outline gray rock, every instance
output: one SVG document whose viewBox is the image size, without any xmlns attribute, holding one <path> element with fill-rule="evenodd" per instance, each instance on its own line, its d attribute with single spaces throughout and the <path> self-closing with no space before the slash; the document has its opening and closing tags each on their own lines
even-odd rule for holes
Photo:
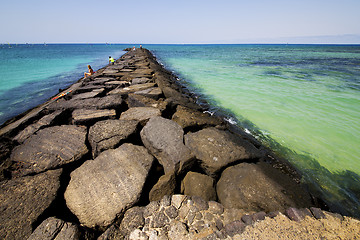
<svg viewBox="0 0 360 240">
<path fill-rule="evenodd" d="M 232 237 L 237 234 L 241 234 L 245 229 L 246 225 L 243 222 L 239 221 L 235 221 L 226 225 L 225 226 L 223 230 L 224 230 L 225 234 L 231 237 Z"/>
<path fill-rule="evenodd" d="M 170 230 L 169 228 L 168 236 L 170 240 L 187 239 L 188 232 L 187 227 L 185 224 L 179 221 L 172 221 L 170 225 Z"/>
<path fill-rule="evenodd" d="M 74 100 L 73 99 L 69 100 L 61 99 L 57 101 L 52 103 L 47 106 L 47 109 L 52 110 L 62 110 L 67 109 L 71 110 L 76 109 L 109 109 L 111 108 L 116 109 L 121 107 L 123 101 L 122 100 L 121 96 L 113 95 L 109 96 L 84 99 Z"/>
<path fill-rule="evenodd" d="M 197 159 L 201 160 L 201 166 L 208 175 L 214 176 L 223 168 L 230 164 L 240 160 L 251 159 L 260 157 L 261 155 L 260 151 L 247 141 L 227 131 L 219 130 L 215 128 L 207 128 L 194 133 L 189 133 L 185 135 L 185 145 L 190 148 L 192 152 L 196 157 Z"/>
<path fill-rule="evenodd" d="M 147 83 L 151 81 L 149 78 L 145 78 L 143 77 L 141 78 L 135 78 L 131 80 L 131 82 L 133 85 L 138 84 L 142 84 Z"/>
<path fill-rule="evenodd" d="M 320 208 L 311 207 L 310 209 L 312 213 L 316 219 L 325 219 L 326 217 L 325 215 Z"/>
<path fill-rule="evenodd" d="M 127 103 L 129 107 L 129 108 L 138 107 L 158 107 L 159 103 L 159 102 L 151 98 L 145 96 L 133 94 L 129 94 L 128 96 Z"/>
<path fill-rule="evenodd" d="M 212 200 L 216 200 L 216 192 L 214 186 L 214 179 L 206 175 L 189 171 L 185 177 L 182 182 L 181 188 L 182 193 L 189 196 L 198 196 L 208 201 Z"/>
<path fill-rule="evenodd" d="M 114 224 L 110 226 L 104 233 L 99 236 L 97 240 L 118 240 L 126 238 L 121 234 L 119 227 L 118 227 Z"/>
<path fill-rule="evenodd" d="M 105 119 L 114 119 L 116 116 L 116 111 L 113 109 L 105 109 L 101 110 L 93 109 L 77 109 L 73 111 L 72 116 L 72 123 L 77 125 L 87 123 L 85 122 L 94 121 Z"/>
<path fill-rule="evenodd" d="M 139 122 L 140 122 L 140 124 L 144 126 L 148 121 L 151 117 L 160 116 L 161 114 L 160 110 L 156 108 L 150 107 L 133 107 L 126 111 L 121 114 L 120 119 L 123 120 L 135 120 Z"/>
<path fill-rule="evenodd" d="M 185 169 L 192 164 L 193 160 L 193 156 L 190 151 L 189 148 L 184 145 L 183 140 L 183 129 L 176 123 L 170 120 L 160 117 L 152 117 L 142 130 L 140 134 L 143 142 L 147 149 L 158 159 L 160 163 L 164 168 L 165 174 L 175 171 L 176 172 L 181 171 Z"/>
<path fill-rule="evenodd" d="M 307 192 L 286 175 L 277 170 L 265 163 L 261 162 L 257 164 L 242 163 L 228 168 L 223 172 L 220 179 L 217 184 L 217 192 L 220 202 L 227 208 L 237 208 L 252 211 L 264 211 L 269 212 L 278 210 L 280 211 L 284 211 L 291 206 L 301 207 L 304 206 L 311 206 L 311 199 Z"/>
<path fill-rule="evenodd" d="M 12 180 L 0 182 L 0 232 L 0 239 L 27 239 L 31 234 L 33 225 L 44 212 L 47 208 L 48 209 L 55 199 L 60 186 L 60 177 L 62 170 L 52 170 L 33 176 L 28 176 L 19 178 Z"/>
<path fill-rule="evenodd" d="M 144 226 L 145 222 L 144 215 L 143 217 L 144 208 L 140 207 L 133 207 L 126 211 L 126 212 L 122 221 L 121 220 L 120 229 L 121 234 L 125 236 L 130 234 L 133 230 L 142 228 Z"/>
<path fill-rule="evenodd" d="M 126 139 L 131 135 L 135 133 L 137 129 L 138 121 L 132 120 L 103 120 L 105 121 L 100 121 L 96 123 L 90 127 L 88 136 L 89 142 L 92 148 L 92 153 L 94 158 L 101 152 L 105 150 L 112 149 L 118 146 L 122 141 Z"/>
<path fill-rule="evenodd" d="M 132 85 L 128 87 L 121 88 L 117 88 L 109 92 L 108 95 L 119 94 L 127 94 L 132 93 L 143 90 L 147 89 L 152 88 L 155 86 L 155 83 L 148 83 L 144 84 L 140 84 Z"/>
<path fill-rule="evenodd" d="M 162 94 L 162 93 L 161 89 L 157 87 L 152 87 L 154 88 L 150 88 L 143 90 L 134 92 L 134 94 L 141 95 L 152 98 L 157 100 Z"/>
<path fill-rule="evenodd" d="M 80 239 L 80 232 L 78 228 L 75 224 L 65 222 L 62 220 L 58 219 L 54 217 L 50 217 L 41 223 L 34 231 L 27 240 L 36 240 L 40 239 L 45 240 L 76 240 Z"/>
<path fill-rule="evenodd" d="M 221 124 L 221 120 L 206 113 L 200 112 L 200 111 L 188 108 L 181 105 L 177 105 L 177 110 L 174 115 L 173 114 L 172 120 L 178 123 L 181 127 L 185 128 L 192 127 L 214 126 Z"/>
<path fill-rule="evenodd" d="M 82 127 L 70 125 L 63 125 L 61 126 L 56 126 L 43 129 L 39 131 L 34 135 L 29 138 L 21 145 L 14 149 L 11 155 L 11 160 L 19 164 L 20 168 L 13 174 L 18 175 L 24 175 L 32 173 L 36 173 L 44 171 L 48 169 L 53 169 L 78 160 L 88 152 L 85 142 L 87 131 L 86 127 Z"/>
<path fill-rule="evenodd" d="M 94 91 L 78 94 L 74 95 L 72 98 L 72 100 L 77 100 L 82 99 L 93 98 L 97 96 L 102 93 L 105 89 L 103 88 L 99 88 L 101 89 L 92 90 Z"/>
<path fill-rule="evenodd" d="M 69 208 L 79 219 L 82 224 L 89 227 L 96 227 L 94 226 L 105 227 L 110 225 L 117 215 L 122 213 L 127 209 L 134 205 L 139 199 L 146 179 L 153 162 L 153 158 L 144 147 L 127 144 L 123 144 L 118 149 L 104 151 L 94 160 L 87 161 L 80 167 L 71 173 L 71 180 L 65 192 L 65 197 L 66 203 Z"/>
<path fill-rule="evenodd" d="M 28 126 L 22 131 L 16 135 L 13 139 L 14 140 L 20 143 L 22 143 L 28 138 L 36 132 L 41 128 L 43 128 L 53 123 L 54 119 L 60 115 L 63 112 L 58 110 L 50 114 L 46 115 L 39 120 L 35 123 Z"/>
<path fill-rule="evenodd" d="M 176 181 L 175 174 L 174 172 L 170 172 L 160 177 L 157 183 L 154 185 L 149 194 L 149 200 L 152 201 L 156 201 L 161 200 L 164 196 L 168 195 L 172 195 L 174 193 L 176 186 Z"/>
<path fill-rule="evenodd" d="M 210 212 L 214 214 L 222 214 L 224 211 L 224 207 L 219 203 L 214 201 L 210 201 L 208 202 L 209 208 L 209 212 Z"/>
</svg>

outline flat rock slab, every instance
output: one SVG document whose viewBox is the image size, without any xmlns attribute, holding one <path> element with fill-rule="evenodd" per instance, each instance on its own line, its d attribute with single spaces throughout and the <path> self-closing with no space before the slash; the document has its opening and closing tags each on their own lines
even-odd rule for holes
<svg viewBox="0 0 360 240">
<path fill-rule="evenodd" d="M 163 101 L 156 101 L 155 99 L 151 98 L 141 95 L 133 94 L 129 94 L 127 99 L 127 103 L 129 108 L 138 107 L 155 107 L 160 109 L 161 111 L 165 109 L 167 104 Z"/>
<path fill-rule="evenodd" d="M 206 173 L 211 176 L 215 176 L 220 170 L 230 164 L 240 160 L 259 158 L 261 155 L 260 151 L 249 142 L 227 131 L 220 130 L 215 128 L 207 128 L 194 133 L 189 133 L 185 135 L 185 145 L 190 148 L 192 152 L 201 162 L 201 166 Z"/>
<path fill-rule="evenodd" d="M 120 117 L 121 120 L 135 120 L 139 122 L 143 125 L 147 124 L 146 123 L 151 117 L 160 116 L 161 114 L 160 110 L 158 108 L 150 107 L 133 107 L 135 108 L 130 108 L 130 109 L 122 113 Z"/>
<path fill-rule="evenodd" d="M 174 121 L 184 128 L 200 127 L 207 126 L 214 126 L 219 125 L 222 123 L 220 119 L 213 117 L 206 113 L 201 112 L 196 110 L 185 107 L 181 105 L 178 105 L 177 110 L 173 116 L 172 119 Z"/>
<path fill-rule="evenodd" d="M 92 149 L 92 153 L 94 158 L 101 152 L 105 150 L 112 149 L 118 146 L 120 142 L 126 139 L 131 135 L 135 133 L 137 129 L 138 121 L 134 120 L 103 120 L 105 121 L 100 121 L 91 126 L 89 130 L 89 134 L 88 138 Z"/>
<path fill-rule="evenodd" d="M 49 125 L 53 122 L 55 118 L 59 116 L 59 115 L 63 112 L 58 110 L 50 114 L 46 115 L 39 120 L 35 123 L 28 126 L 22 131 L 16 135 L 13 139 L 14 140 L 20 143 L 22 143 L 28 138 L 36 132 L 41 128 L 45 128 L 44 127 Z"/>
<path fill-rule="evenodd" d="M 160 163 L 164 168 L 165 175 L 167 173 L 176 172 L 176 173 L 181 171 L 188 167 L 192 163 L 193 157 L 188 147 L 185 146 L 183 142 L 183 137 L 184 133 L 182 128 L 176 123 L 171 120 L 160 117 L 152 117 L 145 126 L 140 133 L 142 141 L 147 149 L 158 159 Z"/>
<path fill-rule="evenodd" d="M 217 192 L 219 200 L 226 208 L 234 208 L 243 209 L 249 211 L 263 211 L 267 212 L 278 211 L 284 211 L 291 206 L 296 207 L 307 207 L 311 206 L 311 199 L 309 195 L 289 177 L 274 168 L 268 164 L 260 162 L 256 164 L 243 163 L 227 168 L 222 174 L 220 179 L 217 184 Z"/>
<path fill-rule="evenodd" d="M 108 81 L 110 82 L 106 82 L 105 85 L 106 86 L 121 86 L 123 87 L 127 84 L 129 83 L 126 81 Z"/>
<path fill-rule="evenodd" d="M 136 91 L 134 94 L 144 95 L 145 96 L 156 99 L 159 99 L 160 95 L 162 95 L 162 90 L 158 87 L 154 87 L 152 88 L 151 88 L 139 91 Z"/>
<path fill-rule="evenodd" d="M 128 87 L 121 88 L 117 88 L 109 92 L 108 95 L 117 94 L 127 94 L 132 93 L 143 90 L 154 87 L 155 85 L 155 83 L 147 83 L 145 84 L 140 84 L 132 85 Z"/>
<path fill-rule="evenodd" d="M 60 186 L 60 176 L 63 170 L 59 169 L 60 170 L 52 170 L 33 176 L 28 176 L 6 181 L 0 182 L 0 232 L 0 239 L 7 239 L 11 240 L 16 239 L 27 239 L 32 232 L 32 226 L 43 212 L 52 204 L 56 197 Z"/>
<path fill-rule="evenodd" d="M 114 119 L 116 116 L 116 111 L 113 109 L 106 109 L 102 110 L 92 109 L 77 109 L 73 111 L 72 116 L 72 120 L 73 124 L 82 124 L 91 121 L 99 120 L 104 119 Z"/>
<path fill-rule="evenodd" d="M 122 144 L 119 148 L 108 150 L 103 152 L 94 160 L 87 161 L 80 167 L 71 173 L 71 179 L 65 193 L 65 197 L 66 203 L 69 208 L 78 218 L 82 224 L 88 227 L 94 227 L 96 226 L 105 227 L 112 223 L 116 216 L 132 206 L 139 200 L 144 184 L 154 159 L 144 147 L 130 144 Z"/>
<path fill-rule="evenodd" d="M 94 98 L 75 100 L 69 100 L 67 101 L 63 99 L 59 100 L 58 101 L 51 104 L 47 107 L 50 110 L 60 110 L 71 109 L 69 110 L 78 109 L 101 109 L 118 108 L 120 107 L 123 101 L 121 97 L 119 96 L 113 95 L 111 96 L 107 96 L 99 98 Z"/>
<path fill-rule="evenodd" d="M 99 77 L 95 78 L 91 80 L 85 81 L 87 84 L 98 85 L 102 85 L 109 81 L 113 81 L 117 79 L 114 78 L 104 77 Z"/>
<path fill-rule="evenodd" d="M 80 233 L 79 229 L 75 224 L 66 222 L 60 219 L 58 219 L 54 217 L 50 217 L 41 223 L 34 231 L 27 240 L 40 240 L 38 239 L 47 240 L 52 240 L 50 239 L 59 240 L 79 240 L 80 238 Z"/>
<path fill-rule="evenodd" d="M 64 125 L 60 126 L 56 126 L 43 129 L 39 131 L 34 135 L 27 139 L 23 144 L 16 147 L 11 154 L 10 159 L 21 166 L 18 170 L 20 175 L 24 175 L 32 173 L 36 173 L 51 169 L 57 168 L 65 164 L 79 160 L 84 155 L 88 152 L 88 150 L 85 144 L 87 130 L 85 127 L 81 127 L 70 125 Z"/>
<path fill-rule="evenodd" d="M 93 98 L 97 96 L 102 93 L 105 89 L 104 88 L 100 88 L 95 90 L 94 90 L 90 92 L 83 93 L 74 95 L 72 98 L 74 100 L 82 99 Z"/>
<path fill-rule="evenodd" d="M 133 85 L 138 84 L 142 84 L 147 83 L 151 81 L 149 78 L 145 78 L 143 77 L 141 78 L 135 78 L 131 80 L 131 84 Z"/>
</svg>

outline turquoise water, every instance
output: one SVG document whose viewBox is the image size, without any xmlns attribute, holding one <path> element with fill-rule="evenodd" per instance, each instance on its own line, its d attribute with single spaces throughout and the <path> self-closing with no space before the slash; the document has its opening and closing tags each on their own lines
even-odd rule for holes
<svg viewBox="0 0 360 240">
<path fill-rule="evenodd" d="M 95 70 L 104 66 L 108 63 L 108 56 L 111 55 L 116 58 L 124 54 L 123 49 L 130 46 L 122 45 L 90 44 L 24 44 L 20 45 L 10 44 L 0 45 L 0 125 L 8 119 L 21 113 L 45 101 L 50 97 L 57 93 L 59 89 L 68 86 L 76 81 L 83 76 L 83 72 L 87 71 L 87 65 L 90 64 Z"/>
<path fill-rule="evenodd" d="M 225 113 L 229 121 L 243 128 L 279 154 L 289 160 L 302 174 L 312 193 L 323 198 L 331 208 L 344 214 L 360 217 L 360 93 L 360 46 L 312 45 L 143 45 L 153 52 L 164 65 L 175 72 L 183 83 L 212 105 L 211 111 Z M 82 77 L 88 63 L 97 69 L 107 64 L 109 55 L 117 58 L 123 54 L 122 49 L 133 45 L 78 44 L 52 45 L 10 45 L 0 45 L 0 123 L 41 103 L 58 92 L 58 88 L 64 88 Z"/>
<path fill-rule="evenodd" d="M 328 204 L 334 209 L 350 215 L 360 216 L 360 121 L 360 46 L 310 45 L 205 45 L 161 46 L 145 46 L 153 50 L 162 63 L 180 75 L 190 88 L 211 103 L 215 111 L 225 109 L 237 124 L 285 157 L 304 174 L 304 181 L 310 183 L 313 193 L 326 199 Z"/>
</svg>

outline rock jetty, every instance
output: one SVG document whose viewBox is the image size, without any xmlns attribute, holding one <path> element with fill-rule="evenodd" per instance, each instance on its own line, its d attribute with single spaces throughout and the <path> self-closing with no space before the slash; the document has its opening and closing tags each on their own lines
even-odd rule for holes
<svg viewBox="0 0 360 240">
<path fill-rule="evenodd" d="M 148 49 L 129 50 L 113 64 L 100 69 L 92 76 L 81 79 L 47 102 L 5 123 L 0 129 L 0 239 L 94 239 L 104 240 L 117 239 L 243 239 L 242 235 L 255 239 L 260 237 L 258 224 L 270 221 L 273 227 L 279 221 L 300 224 L 305 221 L 321 222 L 327 220 L 335 221 L 337 227 L 344 229 L 358 226 L 349 236 L 359 237 L 359 221 L 321 210 L 314 199 L 298 181 L 299 177 L 284 163 L 278 160 L 273 153 L 247 134 L 231 126 L 219 116 L 209 115 L 206 104 L 197 104 L 194 96 L 181 84 L 173 74 L 162 67 Z"/>
</svg>

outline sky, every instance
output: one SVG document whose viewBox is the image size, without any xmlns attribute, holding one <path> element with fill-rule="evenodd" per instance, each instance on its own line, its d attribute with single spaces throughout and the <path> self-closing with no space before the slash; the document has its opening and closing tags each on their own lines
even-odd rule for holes
<svg viewBox="0 0 360 240">
<path fill-rule="evenodd" d="M 179 44 L 188 43 L 356 43 L 360 44 L 360 0 L 245 0 L 184 0 L 180 1 L 162 0 L 142 0 L 134 1 L 112 0 L 101 1 L 89 0 L 0 0 L 0 43 L 129 43 L 150 44 L 175 43 Z"/>
</svg>

